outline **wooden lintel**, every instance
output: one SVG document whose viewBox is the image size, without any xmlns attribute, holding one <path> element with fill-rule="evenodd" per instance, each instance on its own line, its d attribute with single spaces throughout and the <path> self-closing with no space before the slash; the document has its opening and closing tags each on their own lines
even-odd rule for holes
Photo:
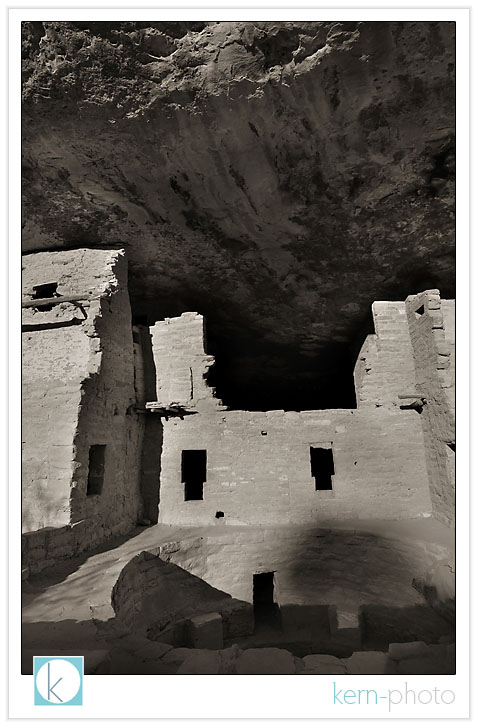
<svg viewBox="0 0 478 727">
<path fill-rule="evenodd" d="M 87 301 L 91 300 L 94 296 L 86 294 L 87 295 L 66 296 L 62 296 L 47 298 L 42 298 L 25 301 L 22 301 L 22 308 L 33 308 L 40 307 L 46 305 L 54 305 L 66 302 L 74 302 Z"/>
</svg>

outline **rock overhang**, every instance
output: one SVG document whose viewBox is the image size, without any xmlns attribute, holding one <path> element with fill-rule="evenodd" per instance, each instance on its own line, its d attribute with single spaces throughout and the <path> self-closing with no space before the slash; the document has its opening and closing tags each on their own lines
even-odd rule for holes
<svg viewBox="0 0 478 727">
<path fill-rule="evenodd" d="M 370 304 L 375 299 L 403 299 L 413 290 L 440 288 L 443 297 L 454 297 L 454 58 L 453 23 L 89 23 L 25 23 L 24 187 L 25 207 L 24 248 L 30 250 L 87 245 L 125 245 L 130 262 L 130 291 L 134 313 L 156 320 L 188 310 L 199 310 L 207 317 L 209 349 L 217 358 L 216 383 L 219 394 L 233 406 L 268 408 L 298 408 L 354 405 L 352 371 L 358 348 L 371 325 Z"/>
</svg>

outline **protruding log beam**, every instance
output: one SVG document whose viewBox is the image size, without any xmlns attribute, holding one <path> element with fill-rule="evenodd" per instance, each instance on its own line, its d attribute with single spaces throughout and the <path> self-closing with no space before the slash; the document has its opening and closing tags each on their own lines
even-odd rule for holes
<svg viewBox="0 0 478 727">
<path fill-rule="evenodd" d="M 54 305 L 59 304 L 65 302 L 70 302 L 89 301 L 94 297 L 91 295 L 78 295 L 76 296 L 62 296 L 47 298 L 40 298 L 26 301 L 22 301 L 22 308 L 27 308 L 40 307 L 46 305 Z"/>
</svg>

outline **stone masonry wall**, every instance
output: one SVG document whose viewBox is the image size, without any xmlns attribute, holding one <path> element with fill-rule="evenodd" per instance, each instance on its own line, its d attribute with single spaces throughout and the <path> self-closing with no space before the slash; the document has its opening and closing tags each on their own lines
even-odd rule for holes
<svg viewBox="0 0 478 727">
<path fill-rule="evenodd" d="M 51 310 L 23 309 L 23 422 L 24 444 L 23 475 L 23 529 L 28 533 L 24 546 L 25 562 L 38 568 L 38 560 L 51 559 L 51 553 L 70 555 L 100 542 L 111 534 L 127 530 L 136 522 L 140 507 L 139 478 L 142 425 L 135 410 L 134 365 L 131 317 L 127 287 L 127 265 L 123 251 L 82 249 L 70 251 L 33 253 L 23 258 L 23 298 L 29 301 L 34 286 L 55 280 L 58 295 L 91 295 L 91 300 L 54 305 Z M 89 448 L 92 444 L 106 444 L 104 481 L 101 494 L 86 496 Z M 57 538 L 51 530 L 30 534 L 44 528 L 57 528 Z"/>
<path fill-rule="evenodd" d="M 423 437 L 420 420 L 416 412 L 384 408 L 296 412 L 273 411 L 269 412 L 230 411 L 208 415 L 197 414 L 180 419 L 172 418 L 164 422 L 161 476 L 160 521 L 168 523 L 206 524 L 215 522 L 216 511 L 225 513 L 221 522 L 236 524 L 316 523 L 329 519 L 366 518 L 374 517 L 395 519 L 428 515 L 431 508 L 428 489 Z M 181 482 L 181 452 L 188 449 L 205 449 L 207 453 L 207 481 L 204 486 L 204 500 L 184 501 L 184 486 Z M 332 490 L 316 490 L 310 462 L 310 446 L 332 447 L 335 467 Z"/>
<path fill-rule="evenodd" d="M 160 521 L 170 523 L 204 524 L 214 522 L 217 512 L 222 522 L 238 524 L 309 523 L 350 518 L 401 518 L 429 516 L 431 512 L 428 457 L 424 437 L 434 435 L 423 431 L 423 419 L 415 408 L 401 408 L 419 397 L 417 366 L 406 303 L 378 301 L 372 307 L 376 334 L 367 337 L 355 369 L 358 408 L 354 410 L 334 410 L 291 412 L 278 411 L 264 412 L 226 411 L 204 382 L 195 413 L 182 419 L 173 417 L 163 421 Z M 204 355 L 202 317 L 193 312 L 154 326 L 153 345 L 162 403 L 188 399 L 188 374 L 195 370 L 205 372 L 205 357 L 211 366 L 211 358 Z M 181 472 L 181 453 L 190 449 L 204 449 L 207 453 L 207 476 L 202 500 L 185 500 Z M 310 447 L 332 447 L 335 471 L 332 490 L 316 490 L 311 471 Z"/>
<path fill-rule="evenodd" d="M 386 404 L 400 405 L 399 397 L 415 393 L 415 370 L 405 303 L 399 302 L 376 301 L 372 306 L 375 334 L 367 336 L 358 357 L 354 372 L 357 406 L 380 406 Z"/>
<path fill-rule="evenodd" d="M 434 516 L 447 523 L 454 522 L 455 458 L 455 406 L 454 301 L 441 301 L 438 290 L 431 290 L 408 297 L 406 303 L 416 373 L 417 389 L 424 402 L 421 418 L 425 441 L 425 450 Z"/>
<path fill-rule="evenodd" d="M 153 352 L 157 374 L 157 401 L 166 405 L 173 403 L 214 409 L 221 406 L 221 402 L 213 397 L 213 390 L 207 386 L 205 378 L 209 368 L 214 364 L 214 358 L 204 353 L 204 317 L 194 312 L 186 312 L 179 317 L 157 322 L 151 330 Z"/>
</svg>

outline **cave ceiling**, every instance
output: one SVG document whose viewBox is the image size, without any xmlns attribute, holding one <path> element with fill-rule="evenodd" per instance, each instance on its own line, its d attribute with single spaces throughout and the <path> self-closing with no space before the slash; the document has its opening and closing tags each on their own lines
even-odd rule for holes
<svg viewBox="0 0 478 727">
<path fill-rule="evenodd" d="M 303 408 L 353 406 L 353 364 L 364 335 L 372 329 L 370 307 L 373 300 L 400 299 L 425 288 L 439 288 L 443 297 L 454 297 L 454 77 L 454 23 L 429 22 L 285 22 L 34 23 L 23 23 L 23 248 L 26 252 L 84 246 L 124 247 L 128 253 L 132 307 L 136 319 L 152 321 L 193 309 L 207 316 L 208 350 L 218 358 L 213 382 L 226 403 L 240 408 Z"/>
</svg>

